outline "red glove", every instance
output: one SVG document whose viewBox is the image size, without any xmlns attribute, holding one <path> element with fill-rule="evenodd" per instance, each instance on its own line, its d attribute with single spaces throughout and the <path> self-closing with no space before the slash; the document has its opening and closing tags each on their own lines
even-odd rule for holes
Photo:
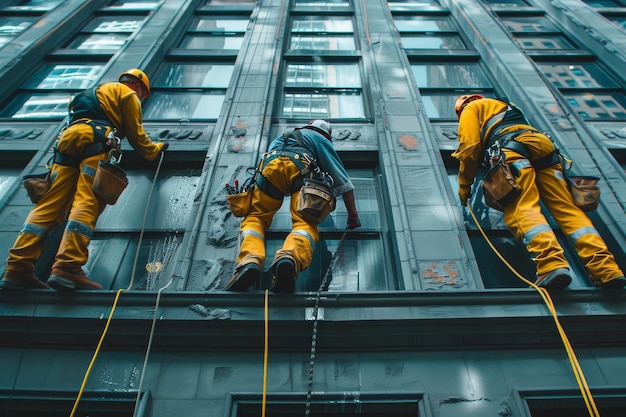
<svg viewBox="0 0 626 417">
<path fill-rule="evenodd" d="M 348 215 L 347 224 L 347 228 L 351 230 L 352 230 L 361 226 L 361 223 L 358 214 L 350 214 Z"/>
</svg>

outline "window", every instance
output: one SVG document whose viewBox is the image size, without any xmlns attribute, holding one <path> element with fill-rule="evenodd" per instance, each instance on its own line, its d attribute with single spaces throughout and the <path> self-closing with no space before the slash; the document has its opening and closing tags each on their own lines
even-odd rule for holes
<svg viewBox="0 0 626 417">
<path fill-rule="evenodd" d="M 22 0 L 15 5 L 7 7 L 5 10 L 24 11 L 30 11 L 45 12 L 49 11 L 53 9 L 60 4 L 64 0 Z"/>
<path fill-rule="evenodd" d="M 105 288 L 116 289 L 128 287 L 134 270 L 132 289 L 156 291 L 168 283 L 164 280 L 172 275 L 173 261 L 180 250 L 186 226 L 189 219 L 201 172 L 202 155 L 197 155 L 194 159 L 196 163 L 185 162 L 180 164 L 186 166 L 165 166 L 161 168 L 149 202 L 148 199 L 154 178 L 152 169 L 144 169 L 138 166 L 124 167 L 128 175 L 129 185 L 115 205 L 107 206 L 98 220 L 92 241 L 89 246 L 89 260 L 84 269 L 87 274 L 95 277 Z M 142 224 L 145 224 L 145 233 L 138 255 L 137 250 Z M 147 204 L 150 215 L 144 219 Z"/>
<path fill-rule="evenodd" d="M 76 392 L 18 391 L 1 391 L 0 396 L 0 409 L 5 410 L 6 414 L 15 417 L 26 417 L 36 415 L 42 417 L 59 417 L 67 415 L 67 410 L 71 409 L 76 399 Z M 142 395 L 137 406 L 136 402 L 137 391 L 114 392 L 86 391 L 80 401 L 80 415 L 87 415 L 91 417 L 132 417 L 136 404 L 138 412 L 137 417 L 143 416 L 149 399 L 147 395 Z"/>
<path fill-rule="evenodd" d="M 411 11 L 409 12 L 423 11 L 431 6 L 436 6 L 437 9 L 439 6 L 438 0 L 389 0 L 388 3 L 389 7 L 392 12 L 398 12 Z"/>
<path fill-rule="evenodd" d="M 420 92 L 423 105 L 427 115 L 432 119 L 456 119 L 454 112 L 454 104 L 459 95 L 471 93 L 479 93 L 485 96 L 493 96 L 493 86 L 480 64 L 478 54 L 474 51 L 467 49 L 447 11 L 442 10 L 438 13 L 414 14 L 404 13 L 400 15 L 394 13 L 394 22 L 402 37 L 402 44 L 411 64 L 411 69 L 416 85 Z M 446 52 L 442 55 L 441 50 L 456 49 L 455 53 Z"/>
<path fill-rule="evenodd" d="M 289 51 L 308 51 L 352 51 L 356 49 L 353 33 L 354 31 L 351 19 L 342 18 L 330 19 L 319 18 L 311 19 L 295 18 L 292 24 L 291 35 L 289 47 Z"/>
<path fill-rule="evenodd" d="M 527 394 L 521 394 L 523 402 L 525 403 L 532 417 L 546 417 L 558 415 L 566 415 L 569 417 L 585 417 L 590 415 L 590 414 L 580 393 L 569 392 L 569 391 L 544 392 L 535 392 Z M 595 402 L 603 417 L 617 417 L 622 416 L 626 406 L 626 399 L 623 394 L 623 389 L 620 393 L 613 390 L 606 392 L 602 392 L 602 390 L 593 390 L 593 397 Z"/>
<path fill-rule="evenodd" d="M 299 274 L 296 284 L 296 291 L 317 291 L 328 269 L 332 256 L 336 253 L 335 263 L 327 281 L 329 291 L 340 292 L 375 291 L 396 290 L 398 284 L 393 281 L 393 266 L 386 262 L 386 248 L 382 234 L 383 225 L 382 208 L 379 202 L 382 197 L 379 193 L 381 186 L 378 182 L 375 170 L 370 169 L 348 168 L 348 172 L 355 187 L 355 195 L 362 226 L 348 234 L 341 247 L 337 250 L 344 229 L 347 222 L 347 212 L 339 196 L 336 209 L 319 225 L 320 233 L 320 240 L 314 249 L 313 259 L 310 267 Z M 284 239 L 291 229 L 291 217 L 289 209 L 289 197 L 286 197 L 281 208 L 276 214 L 267 235 L 266 246 L 268 257 L 265 263 L 267 269 L 273 260 L 270 256 L 280 248 Z M 265 277 L 269 285 L 271 281 L 271 273 Z"/>
<path fill-rule="evenodd" d="M 36 20 L 36 17 L 14 16 L 5 16 L 0 18 L 0 48 L 8 43 L 18 35 L 33 24 Z"/>
<path fill-rule="evenodd" d="M 197 49 L 238 50 L 241 48 L 246 30 L 249 23 L 249 17 L 244 19 L 233 16 L 232 17 L 218 16 L 206 16 L 202 15 L 196 17 L 179 46 L 179 48 L 188 49 Z"/>
<path fill-rule="evenodd" d="M 355 49 L 354 28 L 351 17 L 333 15 L 328 11 L 312 18 L 295 15 L 292 21 L 289 41 L 289 50 L 285 55 L 283 83 L 284 91 L 280 113 L 283 118 L 310 120 L 315 118 L 328 119 L 361 119 L 367 117 L 364 105 L 360 65 L 360 57 Z M 328 4 L 350 4 L 346 2 L 328 2 Z M 304 6 L 305 2 L 296 2 L 296 6 Z"/>
</svg>

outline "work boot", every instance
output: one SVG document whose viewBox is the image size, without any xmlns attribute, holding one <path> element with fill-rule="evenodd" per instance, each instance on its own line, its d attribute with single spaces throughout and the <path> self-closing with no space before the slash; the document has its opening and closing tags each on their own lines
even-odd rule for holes
<svg viewBox="0 0 626 417">
<path fill-rule="evenodd" d="M 7 291 L 21 291 L 31 289 L 46 289 L 50 288 L 47 284 L 41 281 L 35 276 L 33 272 L 22 272 L 11 270 L 6 270 L 0 282 L 0 289 Z"/>
<path fill-rule="evenodd" d="M 226 291 L 247 291 L 251 286 L 255 288 L 259 286 L 262 272 L 260 266 L 253 262 L 239 265 L 235 268 L 235 272 L 230 280 L 223 289 Z"/>
<path fill-rule="evenodd" d="M 295 291 L 296 275 L 296 267 L 293 259 L 285 257 L 274 262 L 271 268 L 273 273 L 273 281 L 270 290 L 275 293 L 292 293 Z"/>
<path fill-rule="evenodd" d="M 69 268 L 53 267 L 48 282 L 49 286 L 60 291 L 72 291 L 76 289 L 89 289 L 100 290 L 104 288 L 99 284 L 90 280 L 85 274 L 82 268 Z"/>
<path fill-rule="evenodd" d="M 617 290 L 623 289 L 626 285 L 626 277 L 622 276 L 619 276 L 603 283 L 597 283 L 596 286 L 598 286 L 604 289 L 608 289 Z"/>
<path fill-rule="evenodd" d="M 539 275 L 535 283 L 537 286 L 548 289 L 557 290 L 564 289 L 571 283 L 572 279 L 568 268 L 560 268 L 545 274 Z"/>
</svg>

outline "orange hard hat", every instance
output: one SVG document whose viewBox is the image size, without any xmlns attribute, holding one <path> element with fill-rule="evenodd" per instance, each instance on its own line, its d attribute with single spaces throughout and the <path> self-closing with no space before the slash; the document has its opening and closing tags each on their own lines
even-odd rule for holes
<svg viewBox="0 0 626 417">
<path fill-rule="evenodd" d="M 145 72 L 136 68 L 127 70 L 119 75 L 119 82 L 127 81 L 134 82 L 138 82 L 144 87 L 145 93 L 145 98 L 150 97 L 150 84 L 149 79 Z"/>
<path fill-rule="evenodd" d="M 458 98 L 455 103 L 454 109 L 457 116 L 458 117 L 460 117 L 460 115 L 465 106 L 470 102 L 479 99 L 483 99 L 484 97 L 482 95 L 478 94 L 471 94 L 467 95 L 463 95 Z"/>
</svg>

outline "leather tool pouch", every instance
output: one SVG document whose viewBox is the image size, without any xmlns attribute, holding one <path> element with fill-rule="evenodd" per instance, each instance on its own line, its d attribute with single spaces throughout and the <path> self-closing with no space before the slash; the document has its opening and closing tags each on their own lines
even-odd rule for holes
<svg viewBox="0 0 626 417">
<path fill-rule="evenodd" d="M 250 211 L 251 207 L 253 191 L 255 187 L 254 185 L 247 188 L 243 192 L 226 196 L 227 202 L 233 215 L 237 217 L 244 217 L 248 215 Z"/>
<path fill-rule="evenodd" d="M 51 185 L 50 170 L 44 173 L 28 175 L 22 177 L 22 183 L 32 203 L 37 204 L 40 200 L 43 195 L 48 191 Z"/>
<path fill-rule="evenodd" d="M 102 160 L 101 162 L 100 160 L 97 168 L 92 189 L 96 195 L 103 199 L 108 205 L 114 205 L 117 201 L 119 197 L 128 185 L 128 179 L 125 171 L 115 164 Z"/>
<path fill-rule="evenodd" d="M 509 166 L 505 163 L 502 157 L 494 166 L 490 168 L 482 182 L 483 191 L 485 203 L 490 207 L 500 211 L 504 211 L 504 207 L 512 200 L 520 194 L 520 189 L 517 187 L 515 178 L 511 172 Z"/>
<path fill-rule="evenodd" d="M 298 213 L 302 214 L 304 218 L 316 224 L 321 223 L 327 216 L 330 212 L 334 211 L 336 204 L 336 198 L 330 181 L 323 179 L 304 178 L 300 191 L 297 204 L 297 209 Z"/>
<path fill-rule="evenodd" d="M 592 211 L 598 208 L 600 196 L 600 190 L 597 184 L 600 178 L 592 176 L 568 176 L 568 185 L 574 200 L 575 205 L 585 212 Z"/>
</svg>

